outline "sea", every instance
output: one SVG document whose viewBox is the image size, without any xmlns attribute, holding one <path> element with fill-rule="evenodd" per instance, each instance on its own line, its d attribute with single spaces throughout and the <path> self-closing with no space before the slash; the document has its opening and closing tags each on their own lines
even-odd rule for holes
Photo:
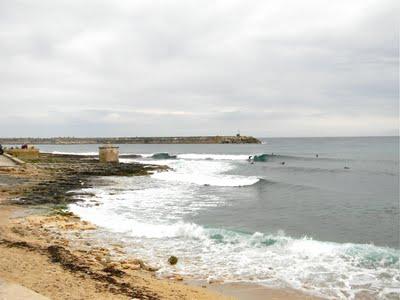
<svg viewBox="0 0 400 300">
<path fill-rule="evenodd" d="M 82 218 L 100 226 L 102 239 L 124 243 L 127 253 L 149 261 L 160 268 L 157 274 L 162 277 L 177 273 L 196 280 L 251 283 L 280 288 L 292 288 L 311 294 L 333 299 L 352 299 L 362 297 L 377 299 L 400 299 L 399 188 L 399 137 L 339 137 L 335 138 L 261 138 L 262 144 L 166 144 L 162 145 L 148 144 L 120 145 L 121 161 L 170 166 L 171 170 L 166 172 L 155 172 L 151 176 L 103 178 L 86 191 L 92 193 L 79 202 L 70 205 L 70 210 Z M 45 152 L 96 155 L 99 145 L 41 145 L 40 149 Z M 178 265 L 170 266 L 167 260 L 171 254 L 179 258 Z M 248 158 L 266 154 L 261 161 Z M 141 155 L 134 158 L 125 157 L 132 154 Z"/>
</svg>

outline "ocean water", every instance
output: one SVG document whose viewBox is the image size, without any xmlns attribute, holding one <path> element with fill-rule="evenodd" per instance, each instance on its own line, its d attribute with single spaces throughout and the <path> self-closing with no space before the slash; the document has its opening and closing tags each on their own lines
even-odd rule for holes
<svg viewBox="0 0 400 300">
<path fill-rule="evenodd" d="M 122 158 L 122 161 L 169 165 L 173 171 L 156 173 L 148 177 L 111 177 L 106 179 L 108 184 L 95 185 L 90 191 L 96 196 L 86 197 L 85 201 L 71 205 L 71 211 L 101 227 L 103 236 L 124 242 L 129 253 L 140 256 L 158 265 L 160 277 L 175 272 L 198 279 L 249 282 L 278 287 L 290 287 L 323 297 L 349 299 L 362 295 L 380 299 L 399 299 L 400 291 L 399 200 L 399 137 L 362 137 L 356 138 L 280 138 L 262 139 L 262 145 L 120 145 L 121 154 L 141 154 L 140 159 Z M 52 152 L 95 154 L 99 145 L 41 145 L 41 150 Z M 249 155 L 270 154 L 267 161 L 251 163 L 247 160 Z M 176 159 L 153 159 L 152 154 L 162 152 L 177 155 Z M 179 256 L 179 263 L 172 268 L 166 261 L 170 255 Z"/>
</svg>

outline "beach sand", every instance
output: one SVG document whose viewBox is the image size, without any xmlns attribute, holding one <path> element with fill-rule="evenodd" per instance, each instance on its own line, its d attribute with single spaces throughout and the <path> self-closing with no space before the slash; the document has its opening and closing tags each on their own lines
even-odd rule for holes
<svg viewBox="0 0 400 300">
<path fill-rule="evenodd" d="M 50 174 L 35 167 L 24 166 L 24 168 L 0 169 L 0 280 L 15 283 L 51 299 L 248 299 L 252 300 L 265 299 L 317 299 L 289 289 L 272 289 L 255 285 L 231 284 L 202 284 L 186 281 L 178 274 L 168 279 L 158 279 L 150 262 L 145 262 L 139 259 L 123 256 L 123 245 L 114 245 L 114 249 L 105 249 L 86 239 L 84 233 L 95 229 L 95 226 L 71 214 L 49 214 L 49 209 L 9 204 L 8 200 L 46 179 Z"/>
<path fill-rule="evenodd" d="M 224 284 L 209 285 L 209 289 L 211 290 L 236 299 L 257 300 L 263 300 L 267 299 L 272 300 L 288 299 L 295 300 L 304 300 L 308 299 L 311 300 L 322 299 L 315 296 L 307 295 L 291 289 L 276 289 L 254 284 L 240 283 L 228 283 Z"/>
<path fill-rule="evenodd" d="M 202 288 L 187 286 L 171 280 L 161 280 L 156 278 L 152 272 L 133 265 L 131 270 L 120 267 L 114 267 L 113 262 L 109 260 L 109 256 L 106 250 L 95 249 L 91 252 L 86 250 L 72 249 L 68 247 L 68 241 L 52 233 L 46 234 L 45 217 L 19 217 L 25 213 L 21 207 L 1 205 L 0 210 L 0 278 L 10 282 L 17 283 L 51 299 L 130 299 L 134 298 L 143 299 L 227 299 L 227 298 Z M 53 226 L 55 218 L 50 218 Z M 119 271 L 124 272 L 121 276 Z M 76 225 L 74 230 L 80 226 Z"/>
</svg>

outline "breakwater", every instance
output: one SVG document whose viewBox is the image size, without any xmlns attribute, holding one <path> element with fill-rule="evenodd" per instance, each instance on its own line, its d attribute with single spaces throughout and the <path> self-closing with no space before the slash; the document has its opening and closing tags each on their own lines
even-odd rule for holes
<svg viewBox="0 0 400 300">
<path fill-rule="evenodd" d="M 12 145 L 15 144 L 86 144 L 109 144 L 107 143 L 116 144 L 258 144 L 262 143 L 258 139 L 251 136 L 198 136 L 176 137 L 87 137 L 83 138 L 73 137 L 63 137 L 41 138 L 34 138 L 30 137 L 22 138 L 0 138 L 0 144 Z"/>
</svg>

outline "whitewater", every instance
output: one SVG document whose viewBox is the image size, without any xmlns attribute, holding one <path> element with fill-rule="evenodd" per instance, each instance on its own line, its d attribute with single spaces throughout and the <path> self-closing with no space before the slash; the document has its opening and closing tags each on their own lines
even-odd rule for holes
<svg viewBox="0 0 400 300">
<path fill-rule="evenodd" d="M 214 194 L 197 195 L 198 187 L 233 187 L 237 188 L 259 184 L 260 177 L 226 174 L 234 169 L 233 161 L 240 164 L 248 164 L 246 155 L 183 154 L 172 160 L 151 160 L 151 154 L 145 154 L 143 159 L 122 159 L 127 162 L 153 163 L 170 166 L 172 171 L 155 173 L 149 178 L 113 178 L 108 185 L 87 190 L 96 196 L 87 198 L 85 203 L 71 205 L 71 210 L 83 218 L 116 234 L 127 243 L 130 253 L 158 262 L 159 276 L 166 276 L 171 273 L 175 272 L 198 279 L 231 281 L 236 282 L 251 282 L 279 287 L 290 287 L 321 296 L 348 299 L 365 290 L 371 295 L 384 299 L 394 297 L 400 293 L 399 250 L 367 244 L 341 243 L 314 240 L 310 237 L 293 238 L 280 231 L 272 233 L 249 232 L 202 226 L 186 220 L 200 211 L 214 207 L 231 205 L 226 200 Z M 165 257 L 170 254 L 178 255 L 181 262 L 176 268 L 171 268 L 166 262 Z M 129 249 L 129 243 L 133 245 L 142 244 L 139 248 L 133 247 Z"/>
<path fill-rule="evenodd" d="M 214 145 L 121 145 L 121 162 L 150 163 L 170 166 L 171 171 L 158 172 L 146 177 L 108 177 L 94 182 L 83 201 L 70 205 L 70 210 L 82 218 L 99 226 L 99 239 L 106 244 L 123 243 L 127 253 L 155 262 L 159 268 L 158 275 L 162 277 L 176 272 L 188 278 L 212 281 L 255 283 L 272 287 L 289 287 L 311 294 L 333 299 L 356 299 L 362 296 L 378 299 L 398 299 L 400 294 L 400 255 L 398 235 L 399 222 L 398 195 L 398 138 L 344 138 L 340 139 L 266 139 L 262 145 Z M 59 148 L 47 150 L 95 155 L 95 145 L 71 149 Z M 274 152 L 268 161 L 251 163 L 248 156 Z M 171 254 L 179 257 L 179 263 L 172 268 L 166 261 Z M 162 152 L 168 153 L 167 159 L 155 159 L 153 155 Z"/>
</svg>

